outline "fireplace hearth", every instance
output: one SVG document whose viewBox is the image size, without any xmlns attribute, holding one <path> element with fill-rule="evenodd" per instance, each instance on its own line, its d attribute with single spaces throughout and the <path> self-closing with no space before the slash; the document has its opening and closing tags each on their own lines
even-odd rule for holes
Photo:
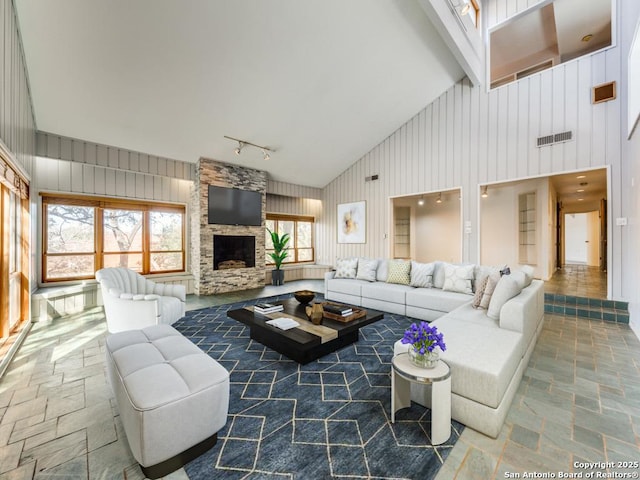
<svg viewBox="0 0 640 480">
<path fill-rule="evenodd" d="M 255 236 L 219 235 L 214 235 L 213 242 L 214 270 L 222 270 L 238 268 L 255 268 Z"/>
</svg>

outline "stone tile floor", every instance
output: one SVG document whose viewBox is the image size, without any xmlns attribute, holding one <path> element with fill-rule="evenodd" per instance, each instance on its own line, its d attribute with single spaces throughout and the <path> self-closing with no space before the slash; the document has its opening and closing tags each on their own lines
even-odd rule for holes
<svg viewBox="0 0 640 480">
<path fill-rule="evenodd" d="M 574 264 L 565 264 L 562 268 L 557 270 L 554 274 L 551 279 L 545 282 L 545 292 L 559 294 L 602 299 L 607 299 L 607 273 L 600 271 L 599 267 L 592 267 L 584 265 Z"/>
<path fill-rule="evenodd" d="M 595 462 L 640 461 L 640 341 L 626 325 L 546 314 L 544 327 L 502 431 L 495 441 L 467 427 L 437 477 L 442 480 L 507 478 L 507 472 L 578 472 L 575 462 Z M 143 477 L 128 448 L 120 420 L 106 380 L 104 365 L 104 338 L 106 330 L 101 308 L 53 321 L 35 324 L 4 377 L 0 381 L 0 480 L 60 478 L 71 479 L 139 479 Z M 300 281 L 283 286 L 212 297 L 189 297 L 189 309 L 307 288 L 322 291 L 322 281 Z M 180 470 L 166 478 L 186 479 L 184 471 Z M 629 468 L 608 471 L 633 472 Z"/>
</svg>

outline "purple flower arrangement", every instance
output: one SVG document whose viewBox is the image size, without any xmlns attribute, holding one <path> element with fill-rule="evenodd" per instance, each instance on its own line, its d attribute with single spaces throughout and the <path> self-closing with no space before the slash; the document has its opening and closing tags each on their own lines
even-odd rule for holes
<svg viewBox="0 0 640 480">
<path fill-rule="evenodd" d="M 432 352 L 437 346 L 443 351 L 446 351 L 446 346 L 443 340 L 443 334 L 439 333 L 436 326 L 430 326 L 429 323 L 422 321 L 418 326 L 415 322 L 405 331 L 404 336 L 401 341 L 404 344 L 412 344 L 414 351 L 420 355 L 423 355 L 427 352 Z"/>
</svg>

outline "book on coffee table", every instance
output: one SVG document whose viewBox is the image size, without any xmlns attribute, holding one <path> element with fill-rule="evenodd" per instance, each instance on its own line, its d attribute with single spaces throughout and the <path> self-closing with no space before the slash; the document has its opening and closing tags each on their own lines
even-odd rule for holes
<svg viewBox="0 0 640 480">
<path fill-rule="evenodd" d="M 323 309 L 328 312 L 331 313 L 343 316 L 347 316 L 353 314 L 353 309 L 348 306 L 337 305 L 333 304 L 323 304 Z"/>
<path fill-rule="evenodd" d="M 265 314 L 273 313 L 283 311 L 284 307 L 282 305 L 267 303 L 259 303 L 254 306 L 254 311 L 258 313 Z"/>
<path fill-rule="evenodd" d="M 292 318 L 286 317 L 281 317 L 276 319 L 270 320 L 265 323 L 276 327 L 282 330 L 288 330 L 299 326 L 300 325 L 297 321 Z"/>
</svg>

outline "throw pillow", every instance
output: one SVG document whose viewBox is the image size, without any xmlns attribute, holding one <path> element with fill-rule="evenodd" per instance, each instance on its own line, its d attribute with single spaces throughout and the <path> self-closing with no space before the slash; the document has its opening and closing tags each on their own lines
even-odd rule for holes
<svg viewBox="0 0 640 480">
<path fill-rule="evenodd" d="M 476 265 L 474 272 L 474 280 L 472 284 L 473 289 L 475 293 L 479 284 L 486 278 L 493 273 L 499 271 L 499 267 L 483 265 Z"/>
<path fill-rule="evenodd" d="M 410 285 L 414 287 L 420 287 L 429 288 L 433 287 L 433 281 L 434 263 L 430 263 L 426 264 L 413 261 L 411 261 L 410 281 Z"/>
<path fill-rule="evenodd" d="M 525 275 L 526 278 L 525 283 L 525 287 L 529 286 L 533 280 L 535 268 L 529 265 L 524 265 L 521 269 L 521 270 Z"/>
<path fill-rule="evenodd" d="M 472 281 L 474 277 L 475 264 L 458 266 L 449 264 L 444 265 L 445 278 L 442 290 L 456 292 L 471 295 L 473 294 L 472 285 Z"/>
<path fill-rule="evenodd" d="M 495 320 L 499 320 L 501 309 L 506 302 L 520 293 L 522 289 L 520 288 L 516 279 L 511 275 L 503 275 L 498 282 L 492 296 L 487 313 L 488 317 Z"/>
<path fill-rule="evenodd" d="M 355 279 L 357 270 L 358 258 L 341 258 L 336 260 L 336 273 L 334 278 L 346 278 Z"/>
<path fill-rule="evenodd" d="M 376 272 L 378 264 L 378 259 L 359 258 L 358 260 L 357 273 L 356 278 L 362 280 L 372 282 L 376 282 Z"/>
<path fill-rule="evenodd" d="M 386 282 L 388 277 L 388 261 L 385 259 L 379 259 L 378 261 L 378 265 L 376 275 L 376 280 L 382 282 Z"/>
<path fill-rule="evenodd" d="M 433 285 L 436 288 L 442 289 L 444 284 L 445 276 L 444 267 L 449 264 L 439 261 L 434 262 Z"/>
<path fill-rule="evenodd" d="M 479 308 L 484 309 L 488 309 L 494 290 L 501 277 L 499 272 L 496 271 L 487 277 L 487 282 L 485 286 L 481 301 L 480 302 Z"/>
<path fill-rule="evenodd" d="M 388 263 L 388 274 L 387 283 L 392 283 L 396 284 L 409 285 L 410 283 L 410 276 L 411 264 L 409 261 L 397 260 L 390 260 Z"/>
<path fill-rule="evenodd" d="M 482 280 L 477 284 L 475 293 L 474 298 L 472 302 L 472 307 L 476 309 L 480 307 L 483 295 L 488 282 L 489 276 L 484 276 Z"/>
</svg>

